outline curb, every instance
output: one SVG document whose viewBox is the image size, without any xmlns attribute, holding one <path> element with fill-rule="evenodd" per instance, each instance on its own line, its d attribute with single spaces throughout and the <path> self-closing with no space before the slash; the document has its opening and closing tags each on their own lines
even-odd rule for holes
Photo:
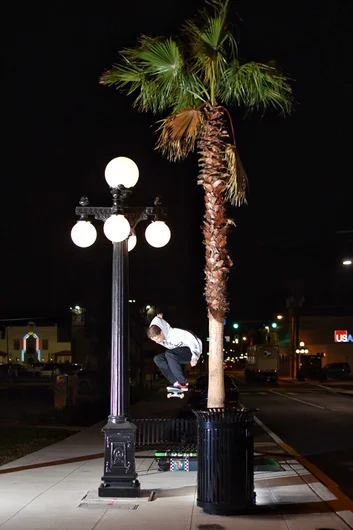
<svg viewBox="0 0 353 530">
<path fill-rule="evenodd" d="M 349 497 L 344 494 L 340 488 L 332 479 L 304 457 L 297 452 L 294 448 L 287 444 L 278 436 L 273 432 L 258 418 L 254 416 L 255 423 L 265 431 L 267 435 L 271 437 L 280 447 L 293 457 L 317 479 L 321 483 L 337 498 L 334 500 L 325 500 L 320 494 L 319 496 L 330 508 L 337 516 L 341 520 L 350 528 L 353 529 L 353 502 Z"/>
</svg>

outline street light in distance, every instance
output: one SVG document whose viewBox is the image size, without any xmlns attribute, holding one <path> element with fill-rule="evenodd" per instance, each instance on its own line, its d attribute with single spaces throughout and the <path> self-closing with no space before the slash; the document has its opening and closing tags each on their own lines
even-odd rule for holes
<svg viewBox="0 0 353 530">
<path fill-rule="evenodd" d="M 342 260 L 342 265 L 347 266 L 353 265 L 352 264 L 352 260 L 350 259 L 346 259 Z"/>
</svg>

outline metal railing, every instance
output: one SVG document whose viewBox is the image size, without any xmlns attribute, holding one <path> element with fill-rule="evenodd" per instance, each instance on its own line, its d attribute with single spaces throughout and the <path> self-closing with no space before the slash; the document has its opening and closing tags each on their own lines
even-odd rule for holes
<svg viewBox="0 0 353 530">
<path fill-rule="evenodd" d="M 167 448 L 191 450 L 196 447 L 197 439 L 197 431 L 196 418 L 143 418 L 139 419 L 133 419 L 132 422 L 137 426 L 136 437 L 136 449 L 154 449 Z"/>
</svg>

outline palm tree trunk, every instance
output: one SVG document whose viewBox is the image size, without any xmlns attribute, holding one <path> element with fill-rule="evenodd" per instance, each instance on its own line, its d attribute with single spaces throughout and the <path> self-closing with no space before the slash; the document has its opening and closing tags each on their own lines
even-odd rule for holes
<svg viewBox="0 0 353 530">
<path fill-rule="evenodd" d="M 205 191 L 205 210 L 203 230 L 206 254 L 205 273 L 206 278 L 205 293 L 208 310 L 209 326 L 209 377 L 208 408 L 223 408 L 225 395 L 224 388 L 223 346 L 224 336 L 224 319 L 228 307 L 227 298 L 227 281 L 229 270 L 232 265 L 227 249 L 227 234 L 230 222 L 226 215 L 224 192 L 225 186 L 229 176 L 227 163 L 225 155 L 225 146 L 229 141 L 229 137 L 225 127 L 225 120 L 223 108 L 207 104 L 205 110 L 206 121 L 198 144 L 200 173 L 198 183 L 202 185 Z"/>
<path fill-rule="evenodd" d="M 208 396 L 207 404 L 208 408 L 224 408 L 225 391 L 224 386 L 224 371 L 223 362 L 224 358 L 223 351 L 223 344 L 224 328 L 223 319 L 221 322 L 214 317 L 210 311 L 209 314 L 209 335 L 210 339 L 209 356 L 209 373 Z"/>
</svg>

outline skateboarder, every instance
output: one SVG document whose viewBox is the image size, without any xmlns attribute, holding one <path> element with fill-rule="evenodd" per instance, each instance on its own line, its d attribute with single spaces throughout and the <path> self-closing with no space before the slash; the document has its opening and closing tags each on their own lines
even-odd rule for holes
<svg viewBox="0 0 353 530">
<path fill-rule="evenodd" d="M 191 367 L 196 365 L 202 352 L 202 341 L 191 332 L 177 328 L 172 328 L 163 318 L 163 314 L 159 313 L 151 322 L 147 334 L 150 339 L 166 348 L 166 351 L 154 357 L 154 362 L 173 387 L 184 391 L 188 390 L 188 383 L 184 375 L 183 370 L 181 365 L 190 363 Z"/>
</svg>

